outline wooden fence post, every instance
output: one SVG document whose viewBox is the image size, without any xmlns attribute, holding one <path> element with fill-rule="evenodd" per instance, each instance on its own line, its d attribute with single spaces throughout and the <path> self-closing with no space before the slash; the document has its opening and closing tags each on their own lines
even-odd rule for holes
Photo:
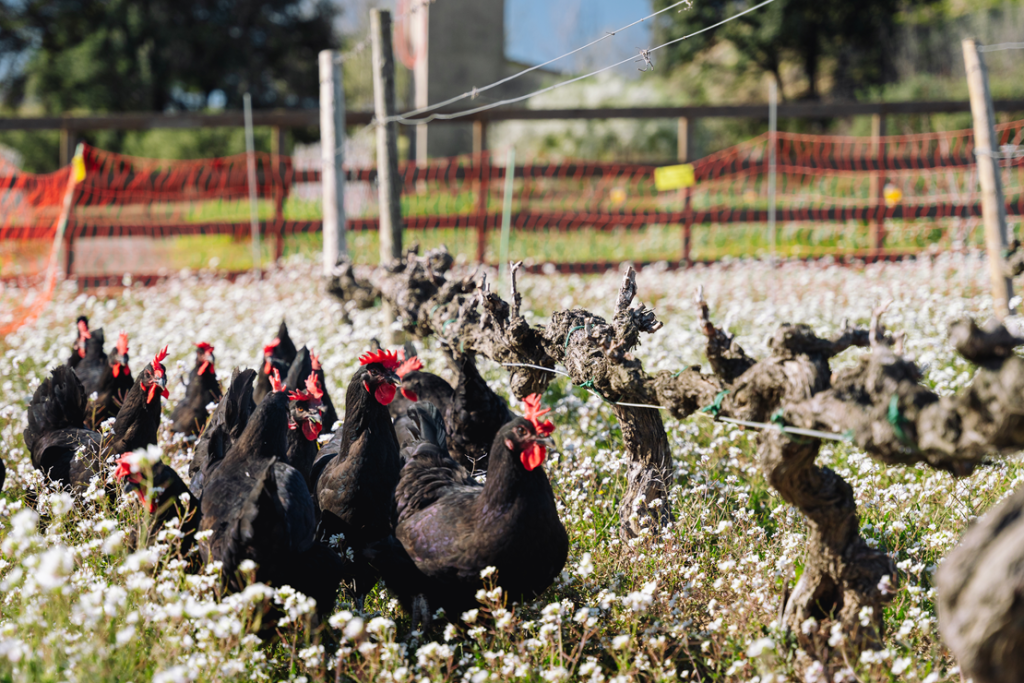
<svg viewBox="0 0 1024 683">
<path fill-rule="evenodd" d="M 70 164 L 75 152 L 77 143 L 75 137 L 74 131 L 66 125 L 60 128 L 59 145 L 59 166 L 62 168 Z"/>
<path fill-rule="evenodd" d="M 886 118 L 884 113 L 872 114 L 870 150 L 878 165 L 878 171 L 870 175 L 869 201 L 875 208 L 875 221 L 872 239 L 878 258 L 885 247 L 886 232 L 885 227 L 885 216 L 887 209 L 884 197 L 884 191 L 886 180 L 886 156 L 881 145 L 881 138 L 886 135 Z"/>
<path fill-rule="evenodd" d="M 477 263 L 485 263 L 488 232 L 488 214 L 490 169 L 490 160 L 488 151 L 483 151 L 476 157 L 478 165 L 477 217 L 476 221 L 477 233 Z"/>
<path fill-rule="evenodd" d="M 474 157 L 481 155 L 487 148 L 487 125 L 485 121 L 481 120 L 473 120 L 472 150 Z"/>
<path fill-rule="evenodd" d="M 1001 320 L 1010 313 L 1009 302 L 1012 297 L 1012 280 L 1004 273 L 1004 253 L 1008 243 L 1006 211 L 1002 188 L 998 154 L 998 141 L 994 128 L 994 114 L 985 65 L 975 40 L 967 39 L 962 42 L 974 126 L 975 142 L 974 148 L 982 197 L 982 214 L 985 230 L 988 264 L 995 316 Z"/>
<path fill-rule="evenodd" d="M 681 197 L 683 205 L 682 244 L 681 264 L 688 268 L 692 266 L 691 249 L 692 226 L 693 222 L 692 201 L 692 187 L 681 188 Z M 689 119 L 681 116 L 678 120 L 677 159 L 679 163 L 688 163 L 691 159 L 693 153 L 692 140 L 692 134 L 693 130 Z"/>
<path fill-rule="evenodd" d="M 391 13 L 385 10 L 371 10 L 372 55 L 375 114 L 377 121 L 377 158 L 380 213 L 380 259 L 382 264 L 402 257 L 402 223 L 400 199 L 401 184 L 398 174 L 397 122 L 382 123 L 396 114 L 395 93 L 395 72 L 392 42 Z"/>
<path fill-rule="evenodd" d="M 321 173 L 323 216 L 323 277 L 331 277 L 339 259 L 347 253 L 346 236 L 346 220 L 344 202 L 346 176 L 343 167 L 346 132 L 345 123 L 345 100 L 338 52 L 329 50 L 319 52 L 321 159 Z"/>
<path fill-rule="evenodd" d="M 377 142 L 377 160 L 380 221 L 379 226 L 379 251 L 381 264 L 386 264 L 402 257 L 403 229 L 400 200 L 401 183 L 398 174 L 397 122 L 385 122 L 396 114 L 395 71 L 392 41 L 392 26 L 390 11 L 373 9 L 371 13 L 372 63 Z M 385 300 L 382 305 L 387 328 L 385 335 L 385 345 L 394 345 L 400 341 L 390 328 L 396 318 L 391 307 Z"/>
</svg>

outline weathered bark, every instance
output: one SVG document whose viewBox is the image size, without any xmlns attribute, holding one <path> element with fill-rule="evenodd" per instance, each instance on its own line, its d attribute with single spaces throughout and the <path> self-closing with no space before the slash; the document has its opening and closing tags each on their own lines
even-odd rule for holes
<svg viewBox="0 0 1024 683">
<path fill-rule="evenodd" d="M 1024 487 L 981 518 L 965 535 L 958 545 L 943 561 L 937 573 L 939 626 L 944 640 L 957 657 L 962 671 L 977 683 L 1018 683 L 1024 674 Z"/>
<path fill-rule="evenodd" d="M 865 648 L 879 648 L 882 643 L 882 607 L 892 595 L 879 587 L 886 576 L 895 586 L 896 568 L 886 552 L 869 547 L 859 533 L 859 521 L 852 487 L 832 470 L 816 466 L 814 462 L 821 440 L 800 438 L 799 442 L 777 430 L 762 434 L 760 448 L 761 469 L 767 479 L 785 500 L 798 508 L 807 520 L 809 531 L 804 570 L 784 607 L 783 624 L 795 635 L 802 649 L 825 662 L 842 666 L 842 659 L 832 662 L 828 642 L 833 621 L 840 621 L 848 647 L 856 653 Z M 811 617 L 817 624 L 804 624 Z"/>
<path fill-rule="evenodd" d="M 879 321 L 885 307 L 876 308 L 869 330 L 844 327 L 831 339 L 818 338 L 806 325 L 781 324 L 770 343 L 770 357 L 757 362 L 729 335 L 712 324 L 702 296 L 696 300 L 713 375 L 702 374 L 699 367 L 647 375 L 632 353 L 641 332 L 655 332 L 660 326 L 651 310 L 630 307 L 637 291 L 633 271 L 624 278 L 611 323 L 580 308 L 555 312 L 545 328 L 531 327 L 521 316 L 514 269 L 511 306 L 489 290 L 483 277 L 445 278 L 451 257 L 441 250 L 376 270 L 364 290 L 377 291 L 395 306 L 407 330 L 423 336 L 434 334 L 461 351 L 478 353 L 498 362 L 536 365 L 548 369 L 563 363 L 574 384 L 589 387 L 611 402 L 661 406 L 680 419 L 710 405 L 712 414 L 758 422 L 772 422 L 847 435 L 872 458 L 888 464 L 922 463 L 964 477 L 986 457 L 1024 448 L 1024 362 L 1012 350 L 1024 342 L 996 323 L 981 329 L 968 319 L 951 326 L 951 339 L 961 354 L 980 366 L 970 386 L 956 395 L 942 398 L 920 384 L 921 373 L 913 362 L 902 357 L 903 337 L 886 336 Z M 821 441 L 768 429 L 759 436 L 760 467 L 771 485 L 806 517 L 810 529 L 805 569 L 784 608 L 783 621 L 808 653 L 832 668 L 840 666 L 828 643 L 832 623 L 842 624 L 844 656 L 882 644 L 882 612 L 897 578 L 886 552 L 870 548 L 861 536 L 853 491 L 835 472 L 814 464 Z M 1024 583 L 1024 527 L 1020 522 L 1024 492 L 1020 492 L 970 531 L 940 572 L 940 626 L 963 665 L 978 681 L 1018 681 L 1024 673 L 1024 606 L 1018 595 Z M 670 452 L 660 414 L 652 408 L 615 405 L 629 459 L 629 490 L 620 507 L 622 537 L 636 537 L 648 523 L 672 519 L 666 503 L 671 474 Z M 543 390 L 554 376 L 545 370 L 511 367 L 512 392 L 519 397 Z M 828 360 L 852 346 L 872 347 L 857 365 L 832 375 Z M 804 625 L 813 616 L 818 626 Z"/>
<path fill-rule="evenodd" d="M 441 248 L 421 257 L 409 253 L 404 261 L 373 271 L 366 288 L 377 290 L 392 305 L 407 331 L 421 336 L 436 335 L 455 352 L 480 354 L 498 363 L 520 365 L 509 368 L 512 393 L 519 398 L 545 389 L 555 374 L 521 365 L 553 369 L 556 363 L 564 364 L 574 384 L 589 387 L 609 401 L 657 405 L 656 382 L 643 371 L 642 364 L 629 353 L 639 342 L 640 334 L 656 332 L 661 326 L 651 309 L 632 305 L 636 294 L 635 272 L 629 268 L 616 299 L 614 317 L 610 323 L 582 308 L 555 312 L 546 328 L 531 327 L 520 314 L 521 298 L 515 286 L 519 264 L 512 264 L 511 305 L 490 290 L 484 275 L 447 279 L 443 274 L 451 265 L 451 257 Z M 621 522 L 620 533 L 624 539 L 635 538 L 648 523 L 660 525 L 672 520 L 668 499 L 668 488 L 672 473 L 671 456 L 667 436 L 658 409 L 614 406 L 624 434 L 624 445 L 629 460 L 628 487 L 620 507 Z"/>
</svg>

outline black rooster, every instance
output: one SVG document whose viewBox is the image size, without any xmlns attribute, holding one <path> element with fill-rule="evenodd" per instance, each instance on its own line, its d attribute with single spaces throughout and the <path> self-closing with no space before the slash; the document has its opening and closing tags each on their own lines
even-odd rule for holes
<svg viewBox="0 0 1024 683">
<path fill-rule="evenodd" d="M 272 391 L 270 376 L 273 369 L 277 369 L 280 377 L 286 377 L 297 354 L 296 348 L 290 337 L 286 323 L 282 321 L 276 337 L 263 350 L 263 363 L 258 376 L 253 400 L 258 404 Z"/>
<path fill-rule="evenodd" d="M 199 503 L 190 495 L 184 498 L 183 494 L 190 493 L 188 488 L 174 469 L 161 461 L 153 464 L 147 477 L 137 464 L 133 464 L 132 453 L 124 454 L 118 459 L 114 477 L 121 481 L 126 491 L 135 493 L 141 502 L 151 514 L 150 533 L 157 530 L 173 517 L 178 517 L 180 521 L 181 542 L 180 553 L 187 556 L 195 541 L 195 533 L 199 528 L 201 513 Z"/>
<path fill-rule="evenodd" d="M 88 326 L 88 318 L 85 316 L 79 316 L 76 322 L 76 340 L 73 345 L 69 358 L 66 364 L 68 367 L 75 368 L 86 355 L 87 340 L 91 338 L 91 333 Z"/>
<path fill-rule="evenodd" d="M 115 349 L 109 353 L 107 367 L 103 374 L 98 387 L 96 399 L 89 401 L 86 412 L 86 426 L 97 431 L 106 419 L 116 416 L 128 393 L 135 383 L 129 367 L 128 336 L 126 332 L 120 331 Z M 97 332 L 102 336 L 102 329 Z"/>
<path fill-rule="evenodd" d="M 424 371 L 422 362 L 417 355 L 411 353 L 395 371 L 401 379 L 401 394 L 389 406 L 389 411 L 393 418 L 397 418 L 406 412 L 414 401 L 428 401 L 438 408 L 443 416 L 448 409 L 454 394 L 453 388 L 440 376 Z"/>
<path fill-rule="evenodd" d="M 253 369 L 236 370 L 232 374 L 227 394 L 221 400 L 196 445 L 192 461 L 189 466 L 190 490 L 195 498 L 201 498 L 206 478 L 219 464 L 243 432 L 256 406 L 253 400 L 253 381 L 257 373 Z"/>
<path fill-rule="evenodd" d="M 379 351 L 365 354 L 359 358 L 362 365 L 353 376 L 346 391 L 346 410 L 340 441 L 329 443 L 325 448 L 326 454 L 317 461 L 312 479 L 321 516 L 321 532 L 323 538 L 329 539 L 337 534 L 344 534 L 344 544 L 353 551 L 356 561 L 354 570 L 355 594 L 359 600 L 368 593 L 376 582 L 377 575 L 360 556 L 361 551 L 369 544 L 387 537 L 391 532 L 392 498 L 401 467 L 398 442 L 387 406 L 394 398 L 399 379 L 394 371 L 400 363 L 395 352 Z"/>
<path fill-rule="evenodd" d="M 214 347 L 205 342 L 197 342 L 196 347 L 196 363 L 189 375 L 185 396 L 171 414 L 172 431 L 193 435 L 199 434 L 205 426 L 209 415 L 206 405 L 220 401 L 222 394 L 214 365 Z"/>
<path fill-rule="evenodd" d="M 166 370 L 162 363 L 167 356 L 166 345 L 141 372 L 126 396 L 118 413 L 113 428 L 113 439 L 108 449 L 111 453 L 122 454 L 157 443 L 157 434 L 161 419 L 161 398 L 168 395 L 166 387 Z"/>
<path fill-rule="evenodd" d="M 84 338 L 85 353 L 73 367 L 75 373 L 81 381 L 87 397 L 99 391 L 104 375 L 109 371 L 110 363 L 104 347 L 105 341 L 103 328 L 87 331 L 88 337 Z"/>
<path fill-rule="evenodd" d="M 559 518 L 550 482 L 541 466 L 546 456 L 545 442 L 555 426 L 549 421 L 539 422 L 547 410 L 540 410 L 537 394 L 526 398 L 526 418 L 517 418 L 500 428 L 492 446 L 486 484 L 480 484 L 437 443 L 423 441 L 410 452 L 395 493 L 397 521 L 394 535 L 371 546 L 364 554 L 408 611 L 430 613 L 440 607 L 453 616 L 476 606 L 476 592 L 484 585 L 480 573 L 487 567 L 497 568 L 497 583 L 512 600 L 531 599 L 545 590 L 564 567 L 569 545 L 567 533 Z"/>
<path fill-rule="evenodd" d="M 289 404 L 289 427 L 287 451 L 285 461 L 301 473 L 304 480 L 309 485 L 312 466 L 318 452 L 318 440 L 323 424 L 322 413 L 325 407 L 322 399 L 323 395 L 316 372 L 310 372 L 306 379 L 304 391 L 292 391 L 288 392 Z"/>
<path fill-rule="evenodd" d="M 451 454 L 458 462 L 471 471 L 488 469 L 488 455 L 491 451 L 495 436 L 501 427 L 515 418 L 504 399 L 496 394 L 478 372 L 473 352 L 453 355 L 452 364 L 458 374 L 453 396 L 445 411 L 445 422 L 449 437 L 449 447 Z"/>
<path fill-rule="evenodd" d="M 331 399 L 326 382 L 326 378 L 319 357 L 304 345 L 298 352 L 288 372 L 286 379 L 286 385 L 291 390 L 301 390 L 305 384 L 311 372 L 315 372 L 322 392 L 322 402 L 323 406 L 322 419 L 329 431 L 333 431 L 335 424 L 338 420 L 338 414 Z"/>
<path fill-rule="evenodd" d="M 242 560 L 249 559 L 257 563 L 256 580 L 278 586 L 287 584 L 315 599 L 321 614 L 331 611 L 342 577 L 342 561 L 314 537 L 316 524 L 312 498 L 300 473 L 278 457 L 286 452 L 289 417 L 288 397 L 277 373 L 271 374 L 272 392 L 256 408 L 243 432 L 219 465 L 209 474 L 202 497 L 200 529 L 212 531 L 212 535 L 199 546 L 205 562 L 221 561 L 226 584 L 233 589 L 242 586 L 236 574 Z"/>
<path fill-rule="evenodd" d="M 32 465 L 52 481 L 77 487 L 85 487 L 99 470 L 100 434 L 84 427 L 87 403 L 84 387 L 70 366 L 58 366 L 37 388 L 30 402 L 27 413 L 27 426 L 23 433 L 25 443 L 30 452 Z"/>
</svg>

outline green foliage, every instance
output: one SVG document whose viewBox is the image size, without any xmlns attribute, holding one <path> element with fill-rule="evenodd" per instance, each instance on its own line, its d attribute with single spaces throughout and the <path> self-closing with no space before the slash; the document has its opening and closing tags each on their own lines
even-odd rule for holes
<svg viewBox="0 0 1024 683">
<path fill-rule="evenodd" d="M 737 67 L 772 73 L 781 87 L 783 65 L 787 62 L 798 64 L 806 83 L 802 97 L 817 99 L 821 93 L 821 78 L 825 61 L 833 62 L 832 94 L 850 96 L 867 85 L 886 82 L 894 76 L 891 45 L 901 12 L 906 6 L 927 5 L 936 0 L 866 0 L 857 3 L 825 2 L 818 0 L 777 0 L 771 4 L 718 28 L 674 45 L 667 49 L 668 61 L 673 64 L 688 62 L 726 40 L 738 50 L 740 58 Z M 686 11 L 665 13 L 658 25 L 659 42 L 688 34 L 721 21 L 737 13 L 741 8 L 732 2 L 696 3 Z M 654 6 L 659 9 L 671 4 L 670 0 L 655 0 Z"/>
<path fill-rule="evenodd" d="M 302 2 L 295 0 L 228 0 L 214 4 L 197 0 L 84 0 L 30 0 L 20 3 L 4 3 L 0 10 L 0 60 L 6 66 L 1 94 L 11 108 L 33 102 L 51 114 L 72 111 L 163 111 L 170 108 L 194 110 L 206 106 L 210 95 L 220 90 L 223 105 L 238 109 L 244 92 L 251 92 L 255 107 L 310 106 L 317 90 L 317 51 L 337 45 L 330 26 L 337 11 L 325 0 Z"/>
</svg>

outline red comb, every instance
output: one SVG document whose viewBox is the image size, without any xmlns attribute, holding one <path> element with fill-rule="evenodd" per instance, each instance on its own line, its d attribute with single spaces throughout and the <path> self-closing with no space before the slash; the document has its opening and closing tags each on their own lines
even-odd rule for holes
<svg viewBox="0 0 1024 683">
<path fill-rule="evenodd" d="M 286 390 L 286 386 L 281 380 L 279 372 L 275 367 L 269 375 L 269 379 L 273 392 L 282 392 Z"/>
<path fill-rule="evenodd" d="M 162 377 L 164 373 L 161 363 L 168 355 L 168 346 L 166 346 L 156 354 L 152 362 L 152 365 L 154 373 L 157 377 Z"/>
<path fill-rule="evenodd" d="M 524 416 L 533 424 L 538 435 L 544 437 L 550 435 L 555 429 L 555 425 L 549 420 L 540 423 L 540 418 L 550 412 L 550 408 L 541 409 L 541 394 L 534 393 L 528 396 L 523 399 L 525 406 Z"/>
<path fill-rule="evenodd" d="M 404 376 L 410 372 L 420 370 L 424 367 L 418 356 L 413 356 L 413 357 L 405 361 L 398 366 L 396 373 L 400 378 L 404 378 Z"/>
<path fill-rule="evenodd" d="M 274 338 L 272 342 L 265 346 L 263 350 L 264 355 L 270 355 L 277 346 L 281 344 L 280 338 Z"/>
<path fill-rule="evenodd" d="M 119 332 L 118 340 L 116 346 L 119 355 L 123 356 L 127 354 L 129 349 L 129 340 L 128 335 L 124 330 Z"/>
<path fill-rule="evenodd" d="M 389 370 L 394 370 L 399 366 L 400 362 L 397 352 L 392 352 L 380 350 L 374 353 L 368 352 L 359 357 L 361 365 L 367 365 L 373 363 L 379 363 Z"/>
<path fill-rule="evenodd" d="M 319 384 L 318 376 L 314 372 L 308 376 L 305 383 L 306 391 L 293 391 L 289 393 L 289 399 L 297 401 L 307 401 L 314 400 L 319 401 L 323 396 L 323 392 Z"/>
<path fill-rule="evenodd" d="M 205 342 L 197 342 L 195 345 L 198 350 L 205 352 L 210 352 L 214 350 L 213 346 Z"/>
<path fill-rule="evenodd" d="M 320 370 L 322 366 L 318 355 L 311 351 L 310 352 L 311 363 L 313 371 Z"/>
</svg>

